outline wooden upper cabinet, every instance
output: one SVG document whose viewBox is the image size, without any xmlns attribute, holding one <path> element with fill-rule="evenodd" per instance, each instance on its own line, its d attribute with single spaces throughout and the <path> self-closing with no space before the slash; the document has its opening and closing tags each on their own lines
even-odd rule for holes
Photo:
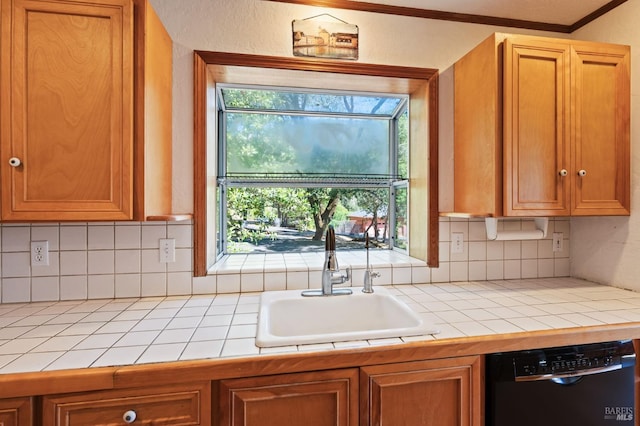
<svg viewBox="0 0 640 426">
<path fill-rule="evenodd" d="M 145 134 L 154 132 L 142 130 L 147 120 L 145 84 L 152 79 L 145 74 L 146 41 L 143 21 L 137 16 L 144 16 L 146 1 L 136 3 L 136 25 L 134 25 L 134 0 L 41 1 L 25 0 L 2 0 L 2 26 L 0 86 L 3 94 L 0 107 L 1 137 L 0 162 L 2 212 L 1 219 L 14 221 L 119 220 L 143 219 L 144 207 L 138 207 L 134 217 L 134 189 L 145 197 L 146 191 L 136 189 L 145 183 L 144 156 L 153 155 L 145 143 Z M 172 122 L 169 114 L 162 125 Z M 171 51 L 169 43 L 168 56 L 170 65 Z M 153 101 L 163 101 L 161 95 Z"/>
<path fill-rule="evenodd" d="M 503 154 L 504 180 L 504 216 L 537 215 L 569 215 L 569 177 L 561 170 L 568 170 L 570 166 L 569 104 L 570 100 L 570 49 L 568 45 L 516 37 L 504 40 L 504 107 L 503 112 L 504 126 Z"/>
<path fill-rule="evenodd" d="M 579 215 L 629 215 L 630 120 L 629 48 L 625 46 L 495 33 L 455 64 L 454 161 L 454 212 L 481 216 L 556 216 Z"/>
<path fill-rule="evenodd" d="M 164 220 L 173 220 L 172 211 L 172 129 L 173 43 L 163 24 L 147 0 L 134 0 L 135 33 L 134 116 L 134 219 L 140 221 L 149 219 Z"/>
<path fill-rule="evenodd" d="M 9 220 L 32 219 L 54 220 L 61 219 L 132 219 L 133 89 L 133 6 L 129 0 L 76 3 L 39 2 L 26 0 L 3 1 L 3 18 L 12 18 L 12 45 L 3 50 L 3 67 L 10 71 L 4 73 L 2 91 L 11 95 L 3 98 L 3 137 L 1 154 L 2 182 L 2 218 Z"/>
<path fill-rule="evenodd" d="M 572 94 L 573 117 L 572 124 L 574 147 L 572 163 L 572 215 L 630 215 L 630 52 L 628 46 L 602 45 L 595 43 L 574 43 L 572 53 L 572 85 L 575 89 Z"/>
</svg>

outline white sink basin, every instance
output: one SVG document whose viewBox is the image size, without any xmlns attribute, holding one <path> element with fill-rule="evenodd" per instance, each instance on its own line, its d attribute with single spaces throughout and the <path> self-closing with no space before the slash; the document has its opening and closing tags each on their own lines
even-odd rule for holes
<svg viewBox="0 0 640 426">
<path fill-rule="evenodd" d="M 320 297 L 303 297 L 300 290 L 274 291 L 264 292 L 261 297 L 256 344 L 260 347 L 267 347 L 384 338 L 432 334 L 440 332 L 432 325 L 426 323 L 403 302 L 391 294 L 383 287 L 374 287 L 374 294 L 363 294 L 359 288 L 354 288 L 352 295 Z"/>
</svg>

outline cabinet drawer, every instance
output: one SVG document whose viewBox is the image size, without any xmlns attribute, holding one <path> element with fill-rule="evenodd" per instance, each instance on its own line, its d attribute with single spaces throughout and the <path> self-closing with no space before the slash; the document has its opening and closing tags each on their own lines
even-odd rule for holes
<svg viewBox="0 0 640 426">
<path fill-rule="evenodd" d="M 94 392 L 78 394 L 50 396 L 43 399 L 43 425 L 67 425 L 71 426 L 80 425 L 92 425 L 96 426 L 119 425 L 130 423 L 148 425 L 209 425 L 211 408 L 210 382 L 200 384 L 182 385 L 159 387 L 151 389 L 130 389 Z M 130 422 L 125 421 L 125 412 L 129 416 Z"/>
</svg>

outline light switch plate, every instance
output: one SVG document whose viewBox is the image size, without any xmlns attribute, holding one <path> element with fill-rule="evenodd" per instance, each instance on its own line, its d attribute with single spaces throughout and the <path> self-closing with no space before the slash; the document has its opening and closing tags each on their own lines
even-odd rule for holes
<svg viewBox="0 0 640 426">
<path fill-rule="evenodd" d="M 552 242 L 553 252 L 562 252 L 563 248 L 563 233 L 561 232 L 554 232 L 553 234 L 553 238 Z"/>
<path fill-rule="evenodd" d="M 463 240 L 464 233 L 455 232 L 451 234 L 451 253 L 454 254 L 459 254 L 464 252 L 464 238 Z"/>
<path fill-rule="evenodd" d="M 159 247 L 160 253 L 160 263 L 170 263 L 175 262 L 175 239 L 160 239 Z"/>
</svg>

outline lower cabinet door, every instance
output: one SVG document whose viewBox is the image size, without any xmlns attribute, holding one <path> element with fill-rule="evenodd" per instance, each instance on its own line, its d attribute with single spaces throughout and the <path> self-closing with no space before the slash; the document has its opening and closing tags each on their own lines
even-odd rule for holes
<svg viewBox="0 0 640 426">
<path fill-rule="evenodd" d="M 358 422 L 358 369 L 346 369 L 237 379 L 220 381 L 220 426 L 231 426 L 356 426 Z"/>
<path fill-rule="evenodd" d="M 211 425 L 211 398 L 210 381 L 198 384 L 162 386 L 153 388 L 114 390 L 65 395 L 47 396 L 43 398 L 43 425 L 94 426 L 121 425 L 130 424 L 153 425 Z"/>
<path fill-rule="evenodd" d="M 33 424 L 33 408 L 31 398 L 26 397 L 24 398 L 20 398 L 0 399 L 0 426 L 29 426 Z"/>
<path fill-rule="evenodd" d="M 361 374 L 360 425 L 365 426 L 371 425 L 380 426 L 480 426 L 482 422 L 482 357 L 461 357 L 448 359 L 362 367 Z"/>
</svg>

